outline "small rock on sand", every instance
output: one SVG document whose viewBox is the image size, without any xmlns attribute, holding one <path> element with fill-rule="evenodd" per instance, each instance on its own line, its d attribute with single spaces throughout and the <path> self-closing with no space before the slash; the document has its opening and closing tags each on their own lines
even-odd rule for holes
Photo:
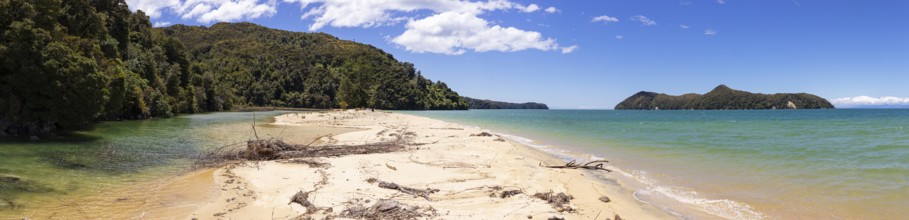
<svg viewBox="0 0 909 220">
<path fill-rule="evenodd" d="M 600 198 L 599 196 L 599 200 L 602 202 L 607 203 L 611 201 L 609 197 L 605 196 L 601 196 Z"/>
</svg>

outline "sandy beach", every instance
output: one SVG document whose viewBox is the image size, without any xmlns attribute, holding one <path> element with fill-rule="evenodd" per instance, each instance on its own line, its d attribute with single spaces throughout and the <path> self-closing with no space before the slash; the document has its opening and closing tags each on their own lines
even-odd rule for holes
<svg viewBox="0 0 909 220">
<path fill-rule="evenodd" d="M 304 158 L 231 164 L 215 170 L 213 181 L 220 192 L 206 203 L 202 204 L 187 218 L 210 219 L 239 219 L 344 218 L 371 217 L 390 218 L 413 217 L 423 219 L 619 219 L 671 219 L 675 217 L 634 199 L 631 192 L 622 187 L 622 182 L 609 177 L 615 174 L 600 170 L 562 169 L 547 168 L 540 165 L 563 165 L 567 162 L 546 153 L 512 141 L 488 131 L 427 118 L 396 113 L 359 111 L 332 111 L 330 112 L 294 113 L 276 117 L 272 126 L 289 126 L 355 128 L 355 131 L 319 138 L 313 145 L 352 145 L 389 142 L 402 135 L 407 138 L 407 150 L 388 153 L 364 154 L 317 158 Z M 299 200 L 291 202 L 295 195 Z"/>
</svg>

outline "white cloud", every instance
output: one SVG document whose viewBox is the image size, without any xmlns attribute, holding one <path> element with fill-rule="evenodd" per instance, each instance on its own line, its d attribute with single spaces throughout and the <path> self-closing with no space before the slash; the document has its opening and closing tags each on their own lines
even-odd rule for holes
<svg viewBox="0 0 909 220">
<path fill-rule="evenodd" d="M 727 2 L 724 0 L 717 0 L 716 2 L 719 4 L 724 4 Z"/>
<path fill-rule="evenodd" d="M 518 10 L 519 8 L 522 12 L 529 13 L 536 12 L 534 11 L 540 10 L 540 7 L 538 5 L 534 4 L 531 4 L 527 6 L 518 6 Z"/>
<path fill-rule="evenodd" d="M 309 30 L 316 31 L 327 26 L 336 27 L 360 27 L 364 28 L 398 24 L 404 21 L 406 30 L 401 35 L 389 37 L 390 41 L 405 48 L 409 51 L 420 53 L 424 52 L 450 54 L 459 54 L 469 51 L 483 52 L 490 51 L 501 51 L 506 52 L 533 49 L 552 51 L 563 49 L 553 39 L 544 37 L 541 33 L 510 27 L 482 18 L 484 14 L 495 11 L 515 10 L 526 13 L 537 12 L 554 13 L 559 11 L 554 7 L 543 8 L 536 4 L 525 5 L 507 0 L 281 0 L 287 4 L 297 4 L 303 12 L 300 18 L 312 20 Z M 163 13 L 169 13 L 186 20 L 194 20 L 201 23 L 242 20 L 273 16 L 277 12 L 278 0 L 127 0 L 131 10 L 143 10 L 153 19 L 160 18 Z"/>
<path fill-rule="evenodd" d="M 880 97 L 878 98 L 866 96 L 858 96 L 854 97 L 850 97 L 833 99 L 830 102 L 836 106 L 876 106 L 899 105 L 909 105 L 909 98 L 903 98 L 890 96 Z"/>
<path fill-rule="evenodd" d="M 604 24 L 612 22 L 619 22 L 619 19 L 615 17 L 611 17 L 606 15 L 603 15 L 595 17 L 590 21 L 593 22 L 603 22 Z"/>
<path fill-rule="evenodd" d="M 135 11 L 137 10 L 141 10 L 147 15 L 152 18 L 156 18 L 160 17 L 163 11 L 180 5 L 182 1 L 178 0 L 126 0 L 127 3 L 131 10 Z"/>
<path fill-rule="evenodd" d="M 188 12 L 184 13 L 181 17 L 183 19 L 191 19 L 194 17 L 196 17 L 211 11 L 211 6 L 208 6 L 210 5 L 203 3 L 199 3 L 201 4 L 197 4 Z"/>
<path fill-rule="evenodd" d="M 637 21 L 641 22 L 644 26 L 653 26 L 658 24 L 653 20 L 645 16 L 641 15 L 636 15 L 631 18 L 631 20 Z"/>
<path fill-rule="evenodd" d="M 624 36 L 622 35 L 616 35 L 615 38 L 619 40 L 624 39 Z"/>
<path fill-rule="evenodd" d="M 571 53 L 579 48 L 579 46 L 577 45 L 574 45 L 570 46 L 561 48 L 561 52 L 562 54 L 566 54 Z"/>
<path fill-rule="evenodd" d="M 306 19 L 311 18 L 315 21 L 308 29 L 312 31 L 318 30 L 328 25 L 335 27 L 373 27 L 388 24 L 393 20 L 401 18 L 395 14 L 403 12 L 431 11 L 435 14 L 446 12 L 468 13 L 477 15 L 489 11 L 513 9 L 521 10 L 532 6 L 525 6 L 505 0 L 492 0 L 484 2 L 454 0 L 283 0 L 289 3 L 299 3 L 303 9 L 307 10 L 302 18 Z"/>
<path fill-rule="evenodd" d="M 706 29 L 704 33 L 704 35 L 712 36 L 717 34 L 717 31 L 716 31 L 712 29 Z"/>
<path fill-rule="evenodd" d="M 681 24 L 679 27 L 683 29 L 688 29 L 689 27 L 689 26 L 685 24 Z"/>
<path fill-rule="evenodd" d="M 276 12 L 277 0 L 265 0 L 261 1 L 257 0 L 126 0 L 131 10 L 142 10 L 150 17 L 154 19 L 160 17 L 163 12 L 167 11 L 179 16 L 183 19 L 193 19 L 201 23 L 208 23 L 224 21 L 232 21 L 258 18 L 264 16 L 273 16 Z"/>
<path fill-rule="evenodd" d="M 171 22 L 161 21 L 157 21 L 159 22 L 154 22 L 153 27 L 163 27 L 168 26 L 172 23 Z"/>
<path fill-rule="evenodd" d="M 520 51 L 528 49 L 536 49 L 546 51 L 560 49 L 553 39 L 544 39 L 540 33 L 531 31 L 526 31 L 511 27 L 502 27 L 498 25 L 490 26 L 489 22 L 476 16 L 475 14 L 462 12 L 444 12 L 429 17 L 417 20 L 411 20 L 407 23 L 405 32 L 391 40 L 409 51 L 417 53 L 423 53 L 427 52 L 454 55 L 462 54 L 468 50 L 472 50 L 476 52 L 499 51 L 506 52 Z"/>
<path fill-rule="evenodd" d="M 216 21 L 230 21 L 260 17 L 264 15 L 270 16 L 276 13 L 276 8 L 273 0 L 271 2 L 271 4 L 260 4 L 255 0 L 241 0 L 237 1 L 232 1 L 226 2 L 220 5 L 214 10 L 204 13 L 196 19 L 203 23 L 210 23 Z"/>
<path fill-rule="evenodd" d="M 495 51 L 509 52 L 533 49 L 548 51 L 562 49 L 552 38 L 544 38 L 541 33 L 505 26 L 482 18 L 483 14 L 494 11 L 515 10 L 528 13 L 538 11 L 542 8 L 537 4 L 523 5 L 505 0 L 474 1 L 468 0 L 284 0 L 284 2 L 299 3 L 305 12 L 302 18 L 313 20 L 308 30 L 315 31 L 327 26 L 336 27 L 361 27 L 365 28 L 395 24 L 406 19 L 405 31 L 398 36 L 390 37 L 390 42 L 398 45 L 409 51 L 417 53 L 437 53 L 453 55 L 462 54 L 468 51 L 480 52 Z M 422 17 L 414 12 L 431 12 L 428 16 Z M 545 11 L 551 11 L 548 7 Z"/>
</svg>

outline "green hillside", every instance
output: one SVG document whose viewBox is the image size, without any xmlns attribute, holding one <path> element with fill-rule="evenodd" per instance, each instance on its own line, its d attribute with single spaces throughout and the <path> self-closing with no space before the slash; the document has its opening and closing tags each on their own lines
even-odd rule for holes
<svg viewBox="0 0 909 220">
<path fill-rule="evenodd" d="M 523 103 L 512 103 L 496 101 L 489 100 L 483 99 L 478 99 L 467 97 L 461 97 L 467 101 L 468 107 L 470 109 L 549 109 L 547 105 L 542 103 L 531 102 Z"/>
<path fill-rule="evenodd" d="M 616 105 L 615 109 L 620 110 L 699 110 L 703 109 L 712 110 L 755 109 L 831 109 L 835 107 L 826 100 L 815 95 L 804 93 L 791 93 L 765 94 L 753 93 L 732 89 L 724 85 L 720 85 L 711 91 L 703 95 L 697 94 L 686 94 L 679 96 L 675 96 L 659 93 L 642 91 L 633 95 Z"/>
<path fill-rule="evenodd" d="M 216 24 L 209 28 L 181 26 L 155 29 L 144 12 L 131 12 L 123 0 L 0 0 L 0 86 L 0 136 L 46 133 L 61 129 L 74 130 L 89 128 L 95 121 L 168 117 L 177 114 L 227 110 L 242 106 L 264 106 L 320 108 L 439 109 L 467 109 L 467 103 L 442 82 L 433 82 L 420 75 L 411 64 L 397 61 L 391 55 L 371 46 L 343 40 L 322 33 L 299 33 L 270 29 L 248 23 L 230 24 Z"/>
</svg>

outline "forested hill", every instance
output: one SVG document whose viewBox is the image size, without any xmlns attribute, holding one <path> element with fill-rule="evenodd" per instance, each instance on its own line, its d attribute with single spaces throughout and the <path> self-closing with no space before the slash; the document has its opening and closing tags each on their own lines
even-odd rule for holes
<svg viewBox="0 0 909 220">
<path fill-rule="evenodd" d="M 631 96 L 620 103 L 614 108 L 617 110 L 676 110 L 725 109 L 729 110 L 734 109 L 831 109 L 835 107 L 826 100 L 815 95 L 803 93 L 792 93 L 766 94 L 753 93 L 732 89 L 724 85 L 720 85 L 711 91 L 703 95 L 697 94 L 686 94 L 679 96 L 675 96 L 659 93 L 642 91 Z"/>
<path fill-rule="evenodd" d="M 467 103 L 443 83 L 429 81 L 413 68 L 412 64 L 399 62 L 390 55 L 372 46 L 346 41 L 322 33 L 297 33 L 270 29 L 248 23 L 230 24 L 216 24 L 209 28 L 181 26 L 159 29 L 153 28 L 149 19 L 142 11 L 131 13 L 124 0 L 0 0 L 0 125 L 0 135 L 42 134 L 59 129 L 73 130 L 86 128 L 98 120 L 139 119 L 153 117 L 169 117 L 175 114 L 226 110 L 241 106 L 260 106 L 338 108 L 369 107 L 383 109 L 467 109 Z"/>
<path fill-rule="evenodd" d="M 548 105 L 541 103 L 530 102 L 524 103 L 512 103 L 496 101 L 488 100 L 476 99 L 468 97 L 463 97 L 467 102 L 469 109 L 548 109 Z"/>
<path fill-rule="evenodd" d="M 432 82 L 421 75 L 411 63 L 399 62 L 392 55 L 372 46 L 339 39 L 325 33 L 302 33 L 272 29 L 249 23 L 218 23 L 208 28 L 195 26 L 176 25 L 162 29 L 163 35 L 174 38 L 182 43 L 202 76 L 210 75 L 214 80 L 231 89 L 242 104 L 261 106 L 275 106 L 321 108 L 352 108 L 363 107 L 383 109 L 467 109 L 466 103 L 443 82 Z"/>
</svg>

